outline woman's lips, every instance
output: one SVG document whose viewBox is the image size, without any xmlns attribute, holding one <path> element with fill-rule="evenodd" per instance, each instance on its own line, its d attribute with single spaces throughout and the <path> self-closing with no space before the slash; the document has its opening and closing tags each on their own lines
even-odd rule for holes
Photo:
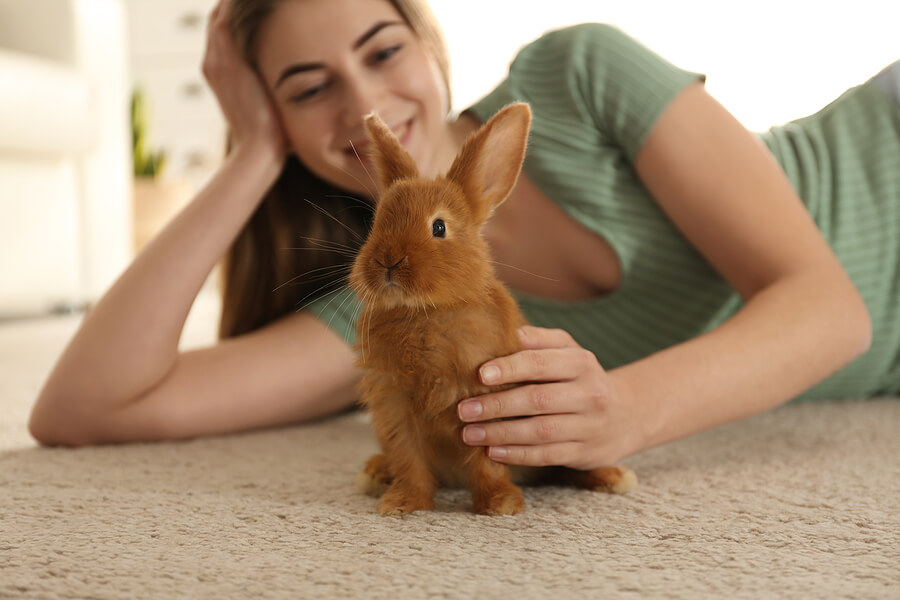
<svg viewBox="0 0 900 600">
<path fill-rule="evenodd" d="M 396 129 L 392 130 L 398 139 L 405 148 L 409 140 L 411 130 L 412 126 L 412 118 L 402 124 Z"/>
<path fill-rule="evenodd" d="M 364 162 L 369 162 L 368 153 L 369 140 L 365 139 L 357 142 L 351 142 L 350 146 L 343 151 L 353 157 L 357 157 Z M 397 126 L 391 128 L 393 133 L 404 147 L 407 147 L 411 135 L 413 119 L 410 119 Z"/>
</svg>

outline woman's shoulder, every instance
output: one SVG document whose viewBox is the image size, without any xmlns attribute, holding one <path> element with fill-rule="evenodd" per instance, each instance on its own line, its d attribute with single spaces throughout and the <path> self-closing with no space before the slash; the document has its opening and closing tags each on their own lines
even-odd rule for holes
<svg viewBox="0 0 900 600">
<path fill-rule="evenodd" d="M 532 105 L 536 121 L 547 118 L 557 121 L 577 121 L 579 126 L 591 126 L 625 149 L 629 156 L 633 157 L 661 112 L 676 94 L 692 81 L 705 79 L 702 74 L 682 69 L 668 61 L 650 48 L 618 27 L 604 23 L 583 23 L 549 31 L 520 49 L 511 63 L 507 78 L 492 92 L 470 109 L 483 120 L 511 101 L 525 101 Z"/>
<path fill-rule="evenodd" d="M 595 62 L 618 58 L 625 58 L 636 52 L 644 52 L 648 50 L 639 41 L 617 26 L 607 23 L 591 22 L 577 24 L 547 31 L 537 38 L 523 46 L 517 53 L 512 63 L 514 67 L 524 62 L 541 59 L 548 52 L 558 57 L 562 56 L 574 62 L 590 61 Z"/>
<path fill-rule="evenodd" d="M 631 49 L 637 42 L 616 26 L 603 23 L 582 23 L 548 31 L 518 49 L 510 62 L 507 76 L 499 86 L 470 109 L 484 120 L 507 103 L 516 100 L 530 102 L 533 109 L 583 115 L 589 112 L 585 104 L 597 99 L 593 90 L 602 84 L 623 60 L 628 62 Z"/>
</svg>

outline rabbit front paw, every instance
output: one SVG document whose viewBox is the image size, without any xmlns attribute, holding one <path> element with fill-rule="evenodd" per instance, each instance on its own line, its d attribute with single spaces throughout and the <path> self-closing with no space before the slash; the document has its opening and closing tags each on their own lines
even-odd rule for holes
<svg viewBox="0 0 900 600">
<path fill-rule="evenodd" d="M 394 516 L 403 515 L 420 510 L 430 510 L 434 509 L 433 491 L 398 485 L 396 481 L 383 494 L 378 502 L 377 507 L 380 514 Z"/>
<path fill-rule="evenodd" d="M 493 490 L 483 491 L 473 494 L 473 511 L 479 514 L 495 516 L 512 515 L 519 514 L 524 508 L 524 499 L 521 490 L 516 486 L 510 483 L 508 483 Z"/>
</svg>

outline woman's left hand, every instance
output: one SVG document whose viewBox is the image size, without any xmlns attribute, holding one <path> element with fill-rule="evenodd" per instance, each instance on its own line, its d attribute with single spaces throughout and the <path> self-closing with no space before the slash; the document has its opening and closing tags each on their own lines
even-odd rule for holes
<svg viewBox="0 0 900 600">
<path fill-rule="evenodd" d="M 458 405 L 459 418 L 464 422 L 463 441 L 470 446 L 486 446 L 489 458 L 499 463 L 533 466 L 559 465 L 584 470 L 608 466 L 641 449 L 640 438 L 641 424 L 632 403 L 627 401 L 591 352 L 583 348 L 565 331 L 526 326 L 519 330 L 523 351 L 488 361 L 479 370 L 479 377 L 485 385 L 523 384 L 514 388 L 463 400 Z"/>
</svg>

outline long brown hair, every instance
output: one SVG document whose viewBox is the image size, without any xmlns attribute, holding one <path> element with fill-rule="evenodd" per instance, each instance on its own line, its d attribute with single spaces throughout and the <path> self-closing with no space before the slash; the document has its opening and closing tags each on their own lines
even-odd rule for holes
<svg viewBox="0 0 900 600">
<path fill-rule="evenodd" d="M 292 154 L 287 159 L 279 178 L 263 199 L 248 223 L 233 242 L 224 259 L 222 292 L 223 302 L 219 333 L 221 339 L 252 331 L 340 287 L 369 227 L 373 207 L 368 202 L 317 177 Z M 239 50 L 248 63 L 255 66 L 259 32 L 266 20 L 284 0 L 234 0 L 231 10 L 231 31 Z M 439 66 L 449 93 L 449 62 L 445 44 L 438 25 L 425 0 L 389 0 L 414 33 L 420 38 Z"/>
</svg>

